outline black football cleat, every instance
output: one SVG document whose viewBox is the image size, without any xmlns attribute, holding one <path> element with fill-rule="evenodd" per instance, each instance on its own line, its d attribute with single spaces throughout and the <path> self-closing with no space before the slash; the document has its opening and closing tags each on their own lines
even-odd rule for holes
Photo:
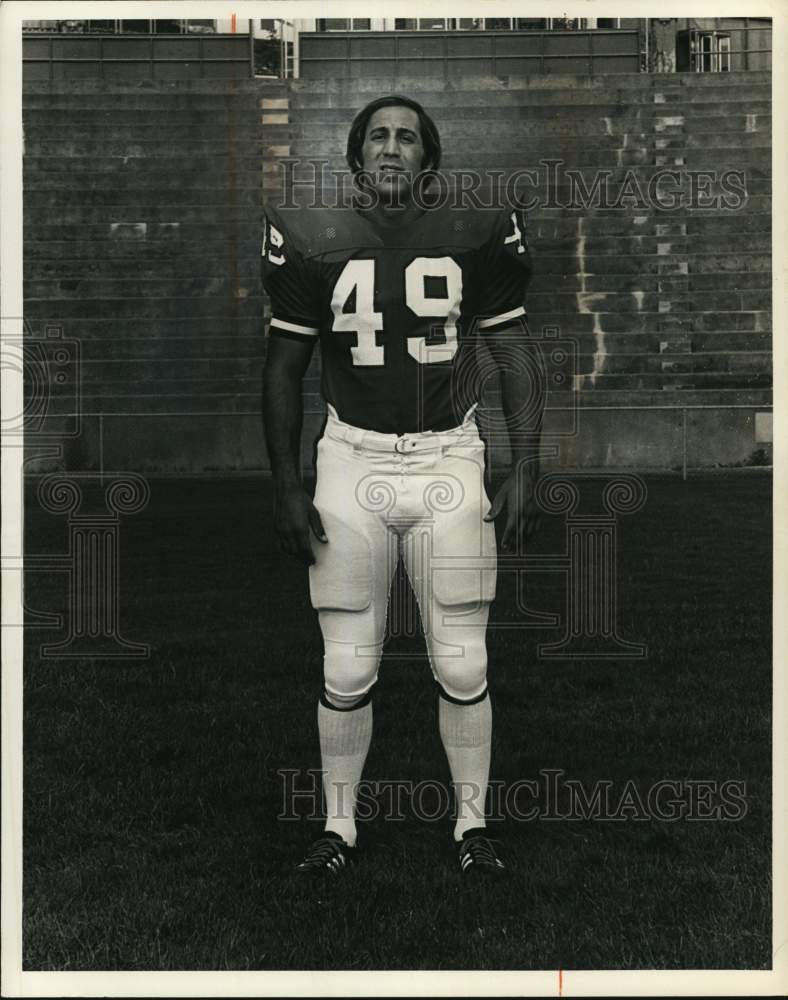
<svg viewBox="0 0 788 1000">
<path fill-rule="evenodd" d="M 503 874 L 506 870 L 504 863 L 498 855 L 496 848 L 497 841 L 488 836 L 486 828 L 480 827 L 469 829 L 464 833 L 459 846 L 459 859 L 461 871 L 467 874 L 475 872 L 487 876 L 497 876 Z"/>
<path fill-rule="evenodd" d="M 348 865 L 355 849 L 350 847 L 338 833 L 328 831 L 312 843 L 304 859 L 295 868 L 296 872 L 311 874 L 320 874 L 324 873 L 335 874 L 341 873 Z"/>
</svg>

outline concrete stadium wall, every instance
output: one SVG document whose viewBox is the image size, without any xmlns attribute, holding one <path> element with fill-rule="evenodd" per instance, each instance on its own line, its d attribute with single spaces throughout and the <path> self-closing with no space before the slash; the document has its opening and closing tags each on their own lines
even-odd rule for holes
<svg viewBox="0 0 788 1000">
<path fill-rule="evenodd" d="M 25 317 L 32 334 L 42 336 L 47 325 L 62 327 L 62 338 L 80 341 L 81 435 L 67 442 L 60 464 L 67 468 L 189 472 L 212 469 L 259 468 L 266 463 L 260 419 L 260 372 L 264 359 L 263 308 L 259 269 L 261 210 L 263 89 L 258 81 L 105 82 L 28 83 L 23 90 L 24 160 Z M 28 438 L 31 455 L 39 437 Z M 30 467 L 52 467 L 48 459 Z"/>
<path fill-rule="evenodd" d="M 628 176 L 645 191 L 656 170 L 672 168 L 686 191 L 689 171 L 736 169 L 745 176 L 746 199 L 739 211 L 699 207 L 667 212 L 623 197 L 619 208 L 537 207 L 528 214 L 536 268 L 529 299 L 532 332 L 554 327 L 577 354 L 576 366 L 562 384 L 551 382 L 547 430 L 555 433 L 560 466 L 655 467 L 700 466 L 764 461 L 764 414 L 771 402 L 770 221 L 770 79 L 767 73 L 721 75 L 625 74 L 604 77 L 472 78 L 450 85 L 441 79 L 321 80 L 120 84 L 79 83 L 29 84 L 25 90 L 25 216 L 26 318 L 35 333 L 54 323 L 81 345 L 83 431 L 59 460 L 66 467 L 188 472 L 266 467 L 259 413 L 259 377 L 265 350 L 258 239 L 262 200 L 281 198 L 280 157 L 324 158 L 341 168 L 348 120 L 366 100 L 392 90 L 414 95 L 434 114 L 444 140 L 446 169 L 534 169 L 548 157 L 579 171 L 590 188 L 596 170 L 608 170 L 614 197 Z M 320 421 L 316 361 L 306 390 L 310 410 L 305 446 Z M 543 169 L 536 194 L 545 196 Z M 495 406 L 494 389 L 484 405 Z"/>
</svg>

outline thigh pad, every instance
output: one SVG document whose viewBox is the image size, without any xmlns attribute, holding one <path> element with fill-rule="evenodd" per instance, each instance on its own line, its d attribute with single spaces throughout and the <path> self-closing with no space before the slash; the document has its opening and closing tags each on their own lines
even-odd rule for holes
<svg viewBox="0 0 788 1000">
<path fill-rule="evenodd" d="M 327 543 L 313 542 L 315 562 L 309 569 L 310 598 L 314 609 L 362 611 L 370 606 L 373 593 L 373 570 L 371 545 L 366 536 L 342 518 L 329 511 L 321 511 L 321 519 L 328 539 Z"/>
</svg>

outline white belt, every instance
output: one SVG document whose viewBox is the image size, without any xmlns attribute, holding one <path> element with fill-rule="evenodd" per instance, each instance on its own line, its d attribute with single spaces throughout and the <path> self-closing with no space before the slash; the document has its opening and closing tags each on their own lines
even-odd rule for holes
<svg viewBox="0 0 788 1000">
<path fill-rule="evenodd" d="M 418 452 L 431 451 L 444 447 L 458 444 L 469 434 L 478 435 L 473 417 L 475 404 L 467 413 L 463 424 L 445 431 L 431 431 L 415 432 L 398 435 L 394 433 L 385 433 L 364 429 L 342 422 L 338 417 L 333 407 L 329 404 L 329 415 L 325 430 L 326 437 L 347 442 L 360 449 L 389 453 L 408 454 Z"/>
</svg>

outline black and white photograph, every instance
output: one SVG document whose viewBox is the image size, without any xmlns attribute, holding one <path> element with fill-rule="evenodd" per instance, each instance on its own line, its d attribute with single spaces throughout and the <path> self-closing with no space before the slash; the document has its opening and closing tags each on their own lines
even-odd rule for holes
<svg viewBox="0 0 788 1000">
<path fill-rule="evenodd" d="M 788 991 L 786 861 L 785 534 L 779 392 L 786 370 L 784 335 L 786 199 L 779 177 L 785 170 L 785 8 L 694 7 L 636 4 L 460 3 L 431 9 L 402 0 L 384 8 L 340 1 L 39 3 L 0 4 L 2 111 L 2 576 L 3 996 L 398 996 L 781 995 Z"/>
</svg>

